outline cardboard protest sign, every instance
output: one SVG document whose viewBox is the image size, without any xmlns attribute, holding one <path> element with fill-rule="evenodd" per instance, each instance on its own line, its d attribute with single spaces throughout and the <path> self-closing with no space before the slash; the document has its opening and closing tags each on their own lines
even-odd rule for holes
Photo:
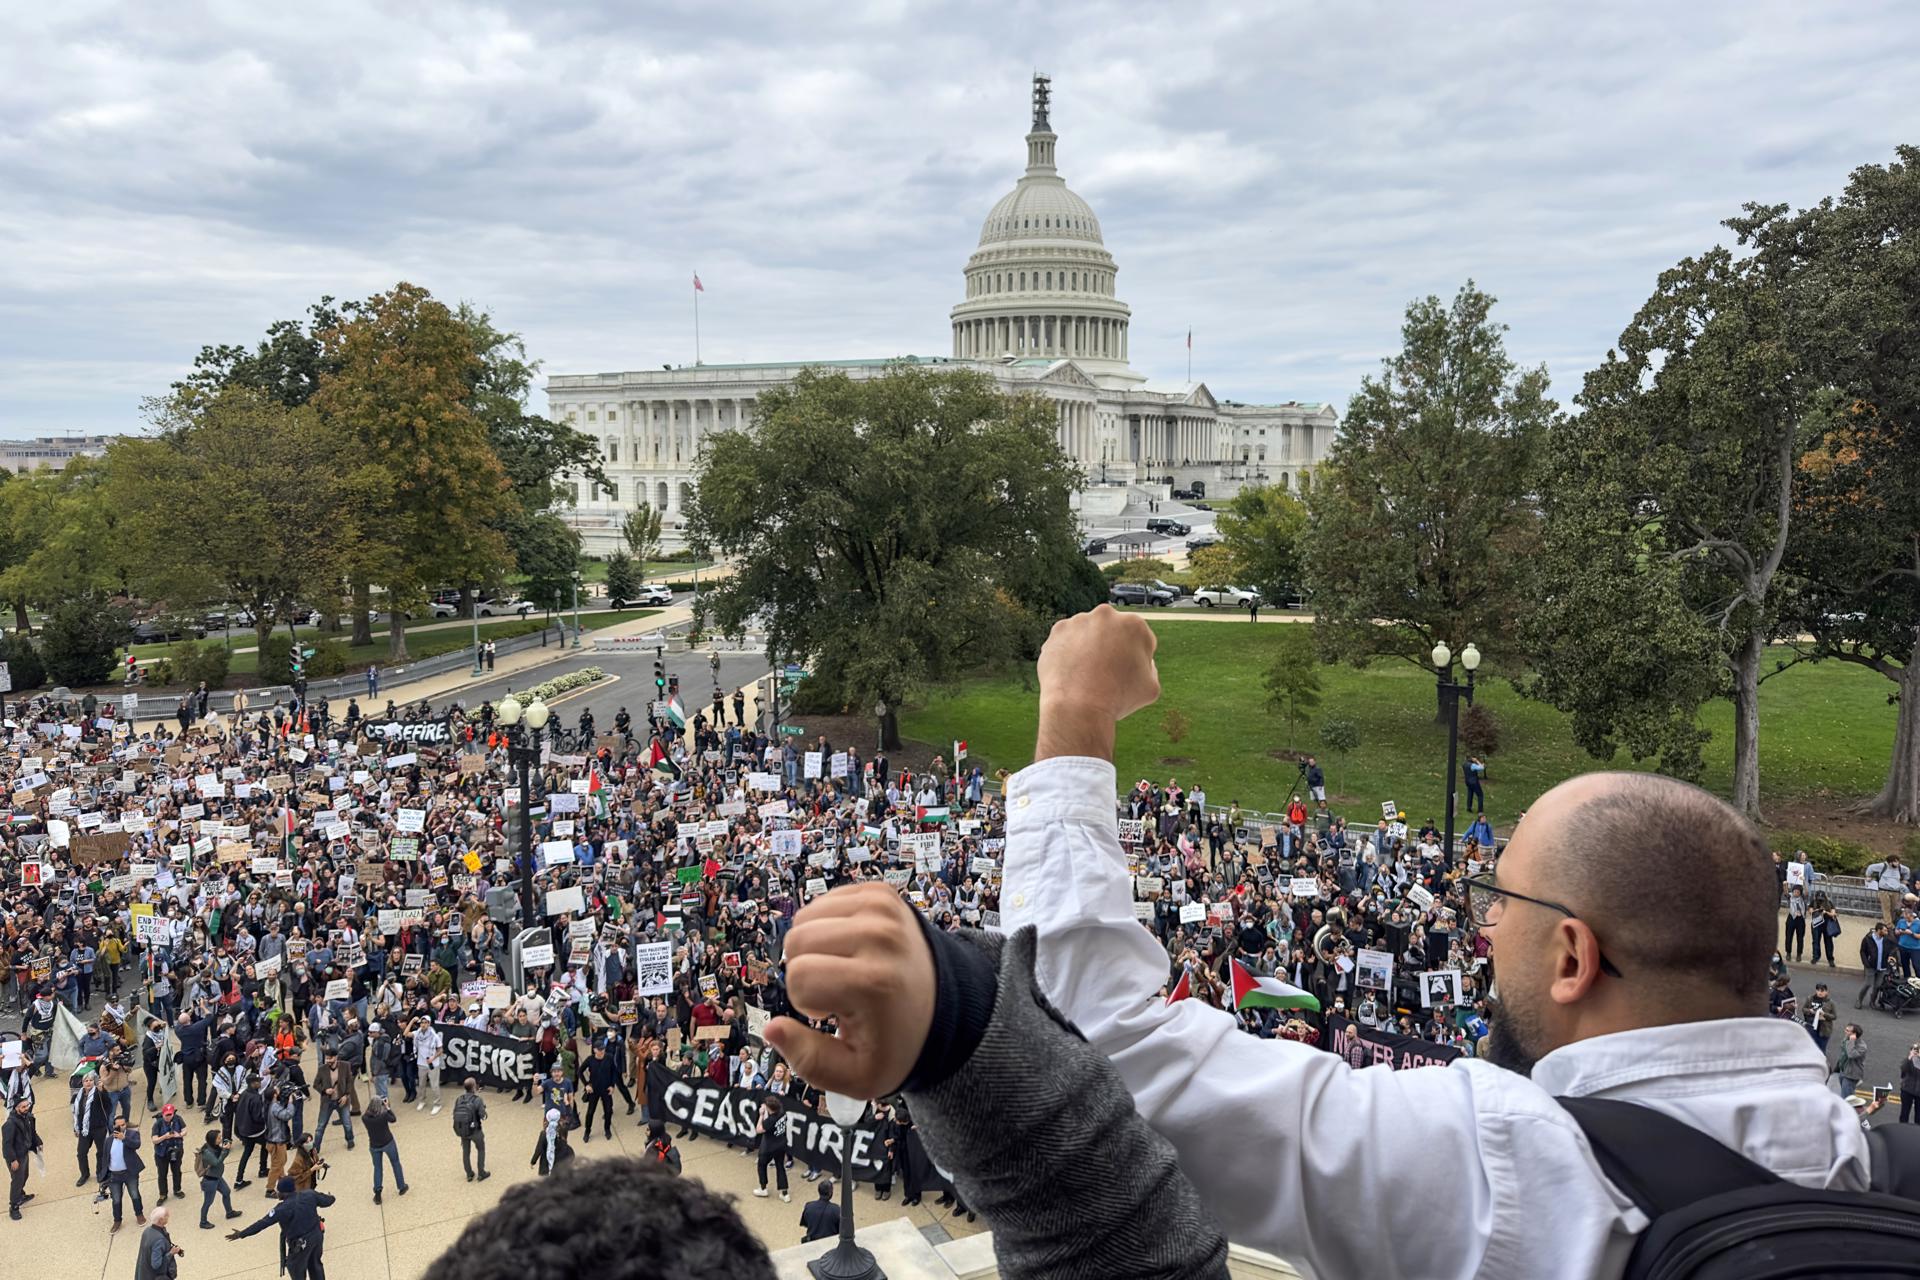
<svg viewBox="0 0 1920 1280">
<path fill-rule="evenodd" d="M 546 891 L 545 899 L 546 915 L 550 917 L 568 913 L 577 913 L 585 910 L 585 902 L 582 886 L 574 885 L 563 888 Z"/>
<path fill-rule="evenodd" d="M 70 852 L 75 865 L 83 867 L 115 861 L 126 857 L 131 847 L 131 837 L 123 832 L 75 835 L 71 837 Z"/>
<path fill-rule="evenodd" d="M 1188 903 L 1181 906 L 1179 912 L 1179 921 L 1183 924 L 1195 924 L 1203 922 L 1206 918 L 1207 910 L 1205 905 L 1200 903 Z"/>
</svg>

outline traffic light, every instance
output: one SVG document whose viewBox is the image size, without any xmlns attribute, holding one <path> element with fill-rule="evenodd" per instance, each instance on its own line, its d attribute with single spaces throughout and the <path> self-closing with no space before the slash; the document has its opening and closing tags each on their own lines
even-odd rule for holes
<svg viewBox="0 0 1920 1280">
<path fill-rule="evenodd" d="M 654 676 L 657 692 L 664 694 L 667 684 L 667 680 L 664 663 L 657 659 L 654 668 Z"/>
</svg>

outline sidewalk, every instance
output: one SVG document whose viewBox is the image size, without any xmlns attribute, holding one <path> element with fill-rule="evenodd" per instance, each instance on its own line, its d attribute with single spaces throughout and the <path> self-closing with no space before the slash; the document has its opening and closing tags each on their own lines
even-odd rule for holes
<svg viewBox="0 0 1920 1280">
<path fill-rule="evenodd" d="M 418 681 L 383 689 L 377 698 L 367 699 L 363 689 L 357 694 L 328 699 L 329 712 L 336 721 L 344 719 L 348 702 L 358 696 L 363 718 L 374 718 L 389 697 L 400 706 L 426 699 L 436 701 L 456 696 L 465 689 L 516 677 L 568 659 L 591 657 L 595 638 L 646 634 L 691 618 L 691 611 L 682 605 L 659 608 L 648 617 L 583 634 L 583 647 L 573 650 L 569 637 L 564 644 L 548 648 L 534 647 L 506 655 L 498 660 L 494 668 L 475 678 L 469 666 Z M 178 727 L 171 714 L 138 718 L 137 727 L 143 731 L 161 724 Z M 250 711 L 270 710 L 274 701 L 250 700 Z M 524 681 L 528 687 L 541 681 L 537 677 Z"/>
<path fill-rule="evenodd" d="M 1840 936 L 1832 940 L 1836 970 L 1860 974 L 1859 949 L 1861 941 L 1881 919 L 1876 915 L 1872 917 L 1841 914 L 1839 918 L 1842 928 Z M 1785 943 L 1786 912 L 1783 906 L 1779 913 L 1779 926 L 1776 940 Z M 1811 956 L 1811 943 L 1809 942 L 1807 955 Z"/>
</svg>

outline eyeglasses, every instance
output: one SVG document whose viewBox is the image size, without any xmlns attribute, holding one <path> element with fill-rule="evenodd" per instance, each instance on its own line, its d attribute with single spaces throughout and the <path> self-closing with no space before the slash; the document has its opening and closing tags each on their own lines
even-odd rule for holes
<svg viewBox="0 0 1920 1280">
<path fill-rule="evenodd" d="M 1488 878 L 1469 878 L 1464 881 L 1468 890 L 1469 907 L 1476 926 L 1485 927 L 1495 925 L 1503 912 L 1505 900 L 1512 899 L 1536 905 L 1559 913 L 1570 919 L 1579 919 L 1577 913 L 1562 904 L 1529 896 L 1496 885 Z M 1602 972 L 1616 979 L 1623 978 L 1622 973 L 1601 952 L 1600 965 Z"/>
</svg>

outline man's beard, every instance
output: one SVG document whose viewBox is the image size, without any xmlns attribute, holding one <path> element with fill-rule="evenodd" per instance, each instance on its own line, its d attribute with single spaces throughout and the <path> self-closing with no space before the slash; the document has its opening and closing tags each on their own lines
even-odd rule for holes
<svg viewBox="0 0 1920 1280">
<path fill-rule="evenodd" d="M 1489 1028 L 1482 1057 L 1496 1065 L 1523 1075 L 1529 1075 L 1543 1053 L 1539 1031 L 1535 1021 L 1498 998 L 1490 996 L 1487 1002 Z"/>
</svg>

